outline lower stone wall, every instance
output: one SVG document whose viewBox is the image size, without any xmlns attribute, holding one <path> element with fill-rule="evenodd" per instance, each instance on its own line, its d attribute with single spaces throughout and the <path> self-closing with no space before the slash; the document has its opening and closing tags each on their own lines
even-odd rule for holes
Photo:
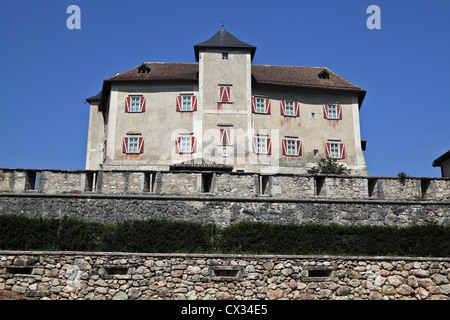
<svg viewBox="0 0 450 320">
<path fill-rule="evenodd" d="M 450 258 L 365 257 L 315 256 L 280 256 L 169 254 L 97 253 L 81 252 L 16 252 L 0 251 L 0 290 L 13 292 L 40 299 L 63 300 L 83 299 L 88 300 L 276 300 L 401 300 L 405 299 L 424 300 L 450 300 Z"/>
<path fill-rule="evenodd" d="M 339 200 L 317 199 L 313 200 L 273 199 L 262 197 L 258 199 L 203 197 L 190 197 L 146 195 L 90 195 L 82 194 L 48 195 L 36 193 L 8 194 L 0 194 L 0 214 L 11 215 L 23 215 L 29 217 L 62 218 L 66 216 L 89 221 L 108 223 L 132 219 L 141 220 L 151 218 L 163 218 L 175 220 L 184 220 L 205 223 L 214 223 L 223 226 L 242 221 L 259 221 L 277 223 L 293 223 L 302 224 L 306 223 L 356 225 L 372 225 L 407 226 L 419 224 L 433 223 L 445 225 L 450 225 L 450 206 L 445 202 L 421 201 L 350 200 Z"/>
</svg>

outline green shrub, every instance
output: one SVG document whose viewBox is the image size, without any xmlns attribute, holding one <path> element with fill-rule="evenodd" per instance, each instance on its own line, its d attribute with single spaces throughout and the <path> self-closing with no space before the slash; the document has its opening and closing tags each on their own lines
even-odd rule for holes
<svg viewBox="0 0 450 320">
<path fill-rule="evenodd" d="M 308 255 L 364 255 L 419 256 L 450 257 L 450 227 L 441 225 L 418 225 L 407 227 L 322 225 L 314 224 L 275 224 L 260 222 L 240 222 L 221 229 L 214 224 L 204 224 L 192 222 L 163 220 L 165 219 L 132 220 L 109 224 L 89 222 L 69 218 L 57 219 L 27 218 L 22 216 L 0 215 L 0 250 L 38 250 L 131 252 L 168 253 L 178 252 L 191 253 L 230 253 Z"/>
</svg>

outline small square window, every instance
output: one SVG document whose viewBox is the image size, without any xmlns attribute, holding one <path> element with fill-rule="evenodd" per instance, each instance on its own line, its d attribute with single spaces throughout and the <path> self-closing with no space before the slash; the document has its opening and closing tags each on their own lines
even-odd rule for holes
<svg viewBox="0 0 450 320">
<path fill-rule="evenodd" d="M 222 60 L 228 60 L 229 58 L 229 54 L 227 53 L 222 53 Z"/>
<path fill-rule="evenodd" d="M 315 112 L 311 112 L 311 118 L 314 119 L 316 118 L 316 113 Z"/>
</svg>

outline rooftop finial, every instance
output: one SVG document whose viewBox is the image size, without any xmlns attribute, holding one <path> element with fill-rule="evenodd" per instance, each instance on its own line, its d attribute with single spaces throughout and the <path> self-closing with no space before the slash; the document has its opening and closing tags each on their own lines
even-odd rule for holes
<svg viewBox="0 0 450 320">
<path fill-rule="evenodd" d="M 222 20 L 220 21 L 222 25 L 222 29 L 224 29 L 224 20 Z"/>
</svg>

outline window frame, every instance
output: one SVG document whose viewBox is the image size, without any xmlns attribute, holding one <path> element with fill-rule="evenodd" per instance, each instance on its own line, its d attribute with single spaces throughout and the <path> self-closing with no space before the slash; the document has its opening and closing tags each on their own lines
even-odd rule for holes
<svg viewBox="0 0 450 320">
<path fill-rule="evenodd" d="M 227 52 L 222 52 L 222 55 L 221 60 L 224 61 L 229 61 L 229 53 Z"/>
<path fill-rule="evenodd" d="M 180 136 L 180 152 L 178 153 L 192 153 L 192 137 L 190 136 Z M 184 148 L 185 146 L 188 147 L 186 151 Z M 189 143 L 185 143 L 186 140 Z"/>
<path fill-rule="evenodd" d="M 337 120 L 339 119 L 338 114 L 338 109 L 337 104 L 328 104 L 327 120 L 328 119 L 333 120 Z"/>
<path fill-rule="evenodd" d="M 134 154 L 139 153 L 139 137 L 137 136 L 128 136 L 128 153 Z M 133 145 L 133 149 L 132 147 Z"/>
<path fill-rule="evenodd" d="M 182 112 L 193 111 L 193 101 L 192 95 L 181 95 L 181 102 L 180 111 Z M 185 105 L 189 107 L 185 108 Z"/>
<path fill-rule="evenodd" d="M 286 100 L 285 102 L 285 106 L 284 115 L 287 116 L 296 116 L 295 111 L 295 102 L 292 100 Z M 288 106 L 290 111 L 291 109 L 291 114 L 289 111 L 288 113 Z"/>
<path fill-rule="evenodd" d="M 265 98 L 255 97 L 255 113 L 260 113 L 265 114 L 266 112 L 266 100 Z M 261 105 L 262 107 L 262 112 L 260 109 Z M 262 106 L 261 103 L 261 99 L 262 101 Z"/>
</svg>

